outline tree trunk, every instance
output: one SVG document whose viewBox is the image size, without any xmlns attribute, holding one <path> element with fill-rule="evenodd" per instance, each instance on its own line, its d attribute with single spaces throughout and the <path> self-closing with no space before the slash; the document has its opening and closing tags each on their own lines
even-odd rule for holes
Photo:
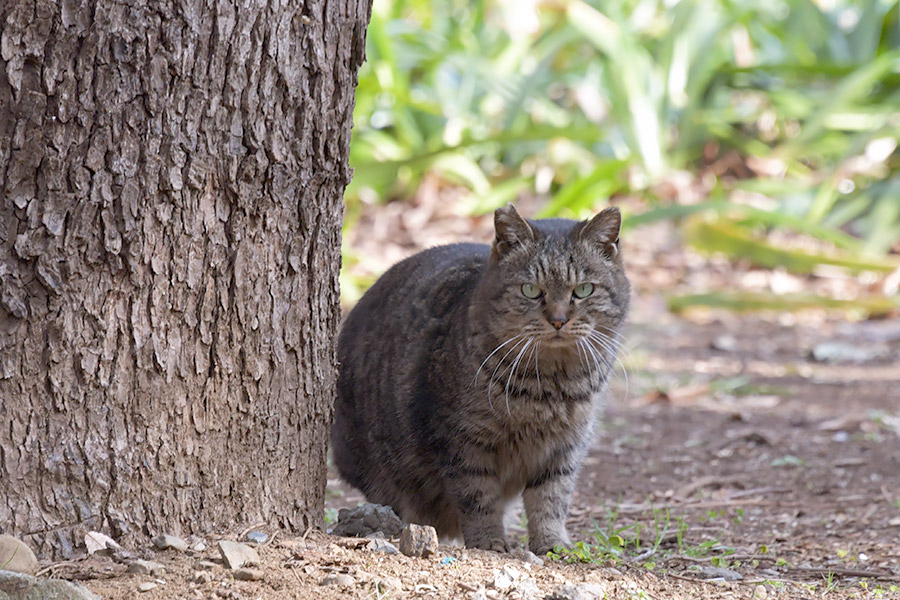
<svg viewBox="0 0 900 600">
<path fill-rule="evenodd" d="M 0 533 L 16 533 L 46 554 L 73 555 L 87 530 L 105 530 L 118 540 L 137 541 L 146 535 L 227 532 L 258 522 L 299 532 L 322 525 L 326 442 L 334 394 L 342 193 L 351 175 L 347 162 L 356 74 L 362 60 L 371 0 L 248 1 L 206 0 L 121 0 L 116 2 L 6 0 L 0 4 L 0 372 Z"/>
</svg>

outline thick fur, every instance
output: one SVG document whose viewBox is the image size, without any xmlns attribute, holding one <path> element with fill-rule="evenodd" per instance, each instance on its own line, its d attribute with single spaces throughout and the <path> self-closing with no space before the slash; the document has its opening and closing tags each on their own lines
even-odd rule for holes
<svg viewBox="0 0 900 600">
<path fill-rule="evenodd" d="M 458 244 L 429 249 L 400 262 L 382 276 L 348 315 L 338 340 L 340 370 L 332 440 L 335 461 L 342 476 L 374 502 L 391 505 L 404 521 L 433 525 L 441 536 L 463 537 L 467 546 L 499 550 L 508 549 L 503 523 L 504 508 L 513 497 L 522 493 L 528 519 L 529 547 L 536 554 L 570 542 L 565 523 L 578 471 L 593 438 L 593 427 L 619 343 L 618 333 L 628 310 L 630 290 L 618 249 L 619 212 L 608 208 L 588 222 L 557 219 L 526 221 L 510 205 L 495 214 L 496 239 L 492 247 L 478 244 Z M 579 299 L 572 292 L 581 283 L 593 283 L 594 293 Z M 523 294 L 522 284 L 537 285 L 543 292 L 540 298 L 530 299 Z"/>
</svg>

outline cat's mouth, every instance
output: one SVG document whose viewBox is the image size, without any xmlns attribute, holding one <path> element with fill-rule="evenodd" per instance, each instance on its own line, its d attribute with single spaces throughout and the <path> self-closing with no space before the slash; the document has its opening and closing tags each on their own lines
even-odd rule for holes
<svg viewBox="0 0 900 600">
<path fill-rule="evenodd" d="M 552 331 L 544 335 L 541 341 L 551 347 L 570 347 L 577 343 L 579 336 L 571 334 L 570 332 L 556 331 Z"/>
</svg>

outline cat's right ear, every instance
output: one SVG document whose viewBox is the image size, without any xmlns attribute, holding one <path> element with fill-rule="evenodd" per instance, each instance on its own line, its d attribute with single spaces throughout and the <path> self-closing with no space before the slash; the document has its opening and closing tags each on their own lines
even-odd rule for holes
<svg viewBox="0 0 900 600">
<path fill-rule="evenodd" d="M 525 219 L 521 217 L 512 204 L 497 209 L 494 214 L 495 238 L 491 254 L 496 258 L 500 258 L 515 248 L 529 244 L 535 239 L 534 231 Z"/>
<path fill-rule="evenodd" d="M 621 213 L 617 207 L 607 207 L 590 220 L 584 223 L 578 232 L 579 237 L 599 247 L 612 258 L 616 258 L 618 254 L 619 236 L 621 225 Z"/>
</svg>

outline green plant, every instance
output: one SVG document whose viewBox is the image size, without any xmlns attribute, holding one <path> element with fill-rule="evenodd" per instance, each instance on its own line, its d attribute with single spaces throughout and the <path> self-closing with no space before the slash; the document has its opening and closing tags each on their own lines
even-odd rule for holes
<svg viewBox="0 0 900 600">
<path fill-rule="evenodd" d="M 410 199 L 425 180 L 456 188 L 460 211 L 479 215 L 526 194 L 544 199 L 539 216 L 582 216 L 615 196 L 636 194 L 646 199 L 643 211 L 625 215 L 624 233 L 657 220 L 684 220 L 684 239 L 698 249 L 769 268 L 784 267 L 801 274 L 836 266 L 851 272 L 887 273 L 900 267 L 900 261 L 886 255 L 900 238 L 900 152 L 900 118 L 895 108 L 900 102 L 900 11 L 896 3 L 862 0 L 738 3 L 727 0 L 601 2 L 597 0 L 567 0 L 515 7 L 515 16 L 532 25 L 517 29 L 506 0 L 450 0 L 438 3 L 415 0 L 375 0 L 367 42 L 368 61 L 360 71 L 350 159 L 356 175 L 346 191 L 346 227 L 351 227 L 364 204 Z M 715 290 L 671 299 L 673 311 L 703 305 L 738 310 L 793 310 L 824 306 L 861 316 L 886 314 L 898 310 L 897 300 L 876 295 L 852 300 Z M 686 205 L 658 191 L 657 185 L 681 169 L 692 173 L 706 199 Z M 803 252 L 774 242 L 772 234 L 781 231 L 818 241 Z M 344 276 L 341 282 L 350 303 L 372 282 Z M 359 260 L 345 251 L 346 265 Z M 723 162 L 736 172 L 723 174 Z"/>
</svg>

